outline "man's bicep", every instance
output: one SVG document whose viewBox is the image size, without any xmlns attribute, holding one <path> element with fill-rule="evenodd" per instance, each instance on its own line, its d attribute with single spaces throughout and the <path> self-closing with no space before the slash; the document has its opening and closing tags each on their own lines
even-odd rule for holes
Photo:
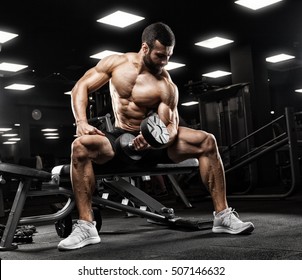
<svg viewBox="0 0 302 280">
<path fill-rule="evenodd" d="M 164 122 L 168 129 L 170 133 L 175 134 L 178 128 L 178 126 L 179 120 L 177 107 L 172 107 L 162 102 L 159 106 L 158 109 L 158 114 L 160 119 Z"/>
<path fill-rule="evenodd" d="M 178 126 L 178 112 L 177 108 L 178 98 L 178 90 L 176 86 L 172 83 L 170 83 L 169 86 L 170 87 L 166 94 L 164 94 L 163 93 L 161 102 L 158 107 L 159 115 L 162 115 L 163 120 L 166 124 L 166 125 L 170 124 Z"/>
</svg>

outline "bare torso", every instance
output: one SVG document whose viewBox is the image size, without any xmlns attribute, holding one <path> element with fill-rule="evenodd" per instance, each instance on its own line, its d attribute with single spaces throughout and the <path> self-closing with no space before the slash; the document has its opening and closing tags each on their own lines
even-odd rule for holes
<svg viewBox="0 0 302 280">
<path fill-rule="evenodd" d="M 149 71 L 140 69 L 140 65 L 138 62 L 139 58 L 138 54 L 133 53 L 125 54 L 126 58 L 122 63 L 115 67 L 110 80 L 110 91 L 113 109 L 115 116 L 115 125 L 129 131 L 138 131 L 140 130 L 139 126 L 142 120 L 152 111 L 157 111 L 158 105 L 165 101 L 165 97 L 170 94 L 173 94 L 173 87 L 171 83 L 167 78 L 164 71 L 161 75 L 152 75 Z"/>
</svg>

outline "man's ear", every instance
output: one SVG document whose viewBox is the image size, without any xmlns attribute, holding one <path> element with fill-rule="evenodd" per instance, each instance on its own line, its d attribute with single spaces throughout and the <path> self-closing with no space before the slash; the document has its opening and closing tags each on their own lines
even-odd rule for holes
<svg viewBox="0 0 302 280">
<path fill-rule="evenodd" d="M 146 42 L 143 42 L 142 45 L 142 49 L 145 55 L 146 54 L 149 52 L 149 47 Z"/>
</svg>

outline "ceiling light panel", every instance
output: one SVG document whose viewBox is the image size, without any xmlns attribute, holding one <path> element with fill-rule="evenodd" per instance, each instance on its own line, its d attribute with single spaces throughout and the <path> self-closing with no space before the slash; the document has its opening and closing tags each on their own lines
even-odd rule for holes
<svg viewBox="0 0 302 280">
<path fill-rule="evenodd" d="M 228 39 L 224 38 L 216 36 L 216 37 L 211 38 L 200 42 L 195 43 L 195 45 L 202 47 L 213 49 L 227 44 L 233 43 L 235 41 Z"/>
<path fill-rule="evenodd" d="M 203 74 L 202 76 L 213 78 L 217 78 L 233 74 L 230 72 L 223 71 L 221 70 L 217 70 L 215 71 Z"/>
<path fill-rule="evenodd" d="M 123 28 L 135 23 L 144 19 L 144 17 L 139 16 L 121 11 L 117 11 L 109 15 L 97 20 L 97 22 L 98 22 L 118 27 Z"/>
<path fill-rule="evenodd" d="M 18 34 L 11 33 L 3 31 L 0 31 L 0 43 L 4 43 L 18 36 Z"/>
<path fill-rule="evenodd" d="M 189 101 L 187 102 L 181 103 L 182 106 L 192 106 L 197 104 L 200 102 L 194 101 Z"/>
<path fill-rule="evenodd" d="M 240 5 L 253 10 L 257 10 L 271 5 L 281 1 L 283 0 L 238 0 L 240 1 L 235 1 L 236 4 Z"/>
<path fill-rule="evenodd" d="M 57 136 L 49 136 L 45 137 L 45 139 L 58 139 L 61 137 Z"/>
<path fill-rule="evenodd" d="M 13 90 L 17 90 L 24 91 L 29 89 L 35 87 L 34 85 L 20 84 L 15 83 L 5 87 L 5 89 Z"/>
<path fill-rule="evenodd" d="M 54 132 L 59 130 L 56 128 L 44 128 L 46 129 L 41 129 L 42 132 Z"/>
<path fill-rule="evenodd" d="M 6 133 L 1 135 L 4 137 L 15 137 L 19 135 L 15 133 L 14 133 Z"/>
<path fill-rule="evenodd" d="M 186 66 L 185 65 L 185 64 L 173 62 L 168 62 L 168 63 L 165 67 L 166 70 L 168 71 L 182 67 Z"/>
<path fill-rule="evenodd" d="M 0 126 L 0 132 L 6 132 L 12 130 L 12 128 L 1 128 Z"/>
<path fill-rule="evenodd" d="M 16 64 L 12 63 L 11 63 L 4 62 L 0 63 L 0 70 L 4 71 L 15 72 L 16 72 L 28 67 L 27 65 Z"/>
<path fill-rule="evenodd" d="M 276 63 L 288 60 L 293 59 L 296 57 L 291 55 L 286 54 L 282 54 L 284 53 L 273 56 L 269 57 L 268 58 L 267 56 L 266 61 L 272 63 Z"/>
<path fill-rule="evenodd" d="M 102 59 L 107 56 L 115 54 L 121 54 L 123 53 L 109 50 L 105 50 L 103 51 L 102 51 L 96 54 L 90 56 L 90 58 L 98 59 Z"/>
</svg>

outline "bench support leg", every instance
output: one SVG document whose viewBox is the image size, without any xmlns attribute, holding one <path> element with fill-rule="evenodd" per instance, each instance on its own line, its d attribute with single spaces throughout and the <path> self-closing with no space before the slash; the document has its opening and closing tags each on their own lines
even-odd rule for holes
<svg viewBox="0 0 302 280">
<path fill-rule="evenodd" d="M 187 208 L 192 208 L 192 206 L 190 202 L 189 201 L 181 188 L 178 183 L 174 176 L 170 174 L 167 175 L 167 176 L 169 179 L 176 194 L 179 195 L 179 196 Z"/>
<path fill-rule="evenodd" d="M 19 247 L 15 244 L 13 244 L 13 240 L 23 209 L 27 195 L 28 192 L 31 184 L 32 179 L 31 178 L 27 178 L 24 182 L 20 180 L 19 185 L 13 203 L 6 225 L 1 241 L 0 246 L 0 251 L 13 250 Z"/>
<path fill-rule="evenodd" d="M 4 217 L 5 216 L 4 203 L 3 191 L 1 185 L 0 186 L 0 217 Z"/>
</svg>

